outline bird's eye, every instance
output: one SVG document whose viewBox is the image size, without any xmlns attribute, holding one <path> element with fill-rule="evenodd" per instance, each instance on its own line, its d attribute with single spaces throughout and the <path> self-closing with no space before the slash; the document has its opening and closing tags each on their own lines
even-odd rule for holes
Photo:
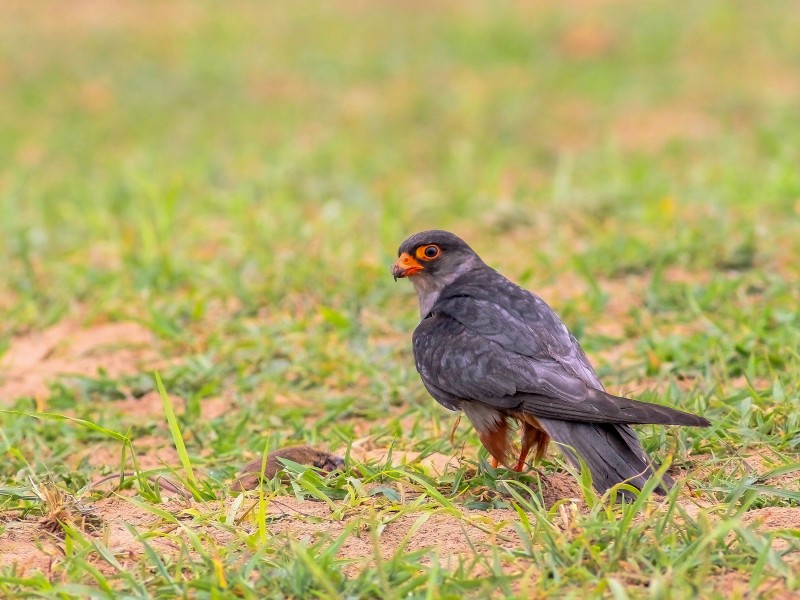
<svg viewBox="0 0 800 600">
<path fill-rule="evenodd" d="M 438 257 L 440 253 L 440 249 L 436 244 L 432 244 L 423 247 L 418 250 L 417 254 L 419 258 L 423 258 L 429 260 L 434 259 Z"/>
</svg>

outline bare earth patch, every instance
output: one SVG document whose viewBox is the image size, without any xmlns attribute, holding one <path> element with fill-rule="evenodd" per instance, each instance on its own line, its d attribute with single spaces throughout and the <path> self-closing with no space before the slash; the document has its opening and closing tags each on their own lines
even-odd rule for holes
<svg viewBox="0 0 800 600">
<path fill-rule="evenodd" d="M 380 523 L 377 540 L 366 525 L 357 529 L 358 534 L 349 536 L 339 552 L 339 558 L 354 561 L 349 574 L 354 574 L 373 560 L 376 549 L 384 560 L 390 557 L 402 547 L 407 552 L 428 548 L 436 550 L 443 566 L 454 566 L 457 558 L 471 553 L 471 547 L 488 551 L 490 547 L 511 543 L 518 545 L 519 539 L 512 527 L 518 517 L 514 511 L 497 509 L 488 511 L 462 509 L 456 513 L 444 509 L 432 512 L 423 510 L 408 512 L 399 517 L 392 513 L 381 513 L 379 507 L 371 506 L 378 509 L 375 517 Z M 313 542 L 321 536 L 338 537 L 349 526 L 364 520 L 371 510 L 339 520 L 331 519 L 331 509 L 324 503 L 300 502 L 293 498 L 280 497 L 271 502 L 268 514 L 284 517 L 276 522 L 270 531 L 275 535 L 281 535 L 307 542 Z M 421 518 L 428 518 L 423 524 L 414 530 L 414 525 Z"/>
<path fill-rule="evenodd" d="M 111 377 L 133 374 L 155 364 L 159 358 L 153 334 L 141 325 L 129 322 L 109 323 L 83 328 L 71 321 L 64 321 L 48 329 L 12 339 L 10 347 L 0 360 L 0 402 L 8 402 L 20 397 L 29 396 L 42 400 L 48 393 L 48 384 L 66 375 L 95 376 L 101 369 Z"/>
<path fill-rule="evenodd" d="M 519 542 L 511 526 L 517 517 L 515 512 L 510 510 L 475 511 L 463 510 L 460 515 L 444 512 L 425 512 L 421 509 L 398 517 L 392 513 L 377 516 L 383 521 L 378 538 L 379 552 L 387 559 L 406 541 L 408 551 L 424 548 L 435 548 L 442 553 L 442 561 L 446 566 L 448 559 L 470 551 L 470 544 L 478 548 L 511 540 Z M 131 528 L 143 534 L 155 528 L 168 535 L 147 538 L 149 543 L 166 556 L 176 556 L 185 538 L 177 526 L 162 522 L 151 513 L 124 499 L 110 498 L 92 504 L 93 513 L 102 525 L 92 535 L 111 550 L 123 567 L 133 567 L 144 549 Z M 18 576 L 38 571 L 55 575 L 58 563 L 64 558 L 63 540 L 42 530 L 38 517 L 26 517 L 4 523 L 6 530 L 0 537 L 0 567 L 16 566 Z M 321 536 L 337 537 L 361 515 L 352 514 L 344 519 L 333 518 L 331 507 L 322 502 L 300 501 L 292 497 L 281 496 L 270 501 L 268 508 L 269 534 L 311 543 Z M 186 527 L 197 533 L 209 536 L 214 543 L 222 545 L 231 540 L 233 535 L 223 529 L 192 521 L 188 516 L 194 507 L 208 513 L 209 507 L 225 515 L 230 508 L 231 501 L 214 506 L 176 502 L 160 507 L 178 517 Z M 361 534 L 350 536 L 340 550 L 340 559 L 354 559 L 354 564 L 372 560 L 374 553 L 372 537 L 367 530 Z M 409 536 L 409 531 L 421 513 L 430 515 L 426 524 Z M 114 570 L 95 554 L 91 560 L 102 570 Z M 254 523 L 244 523 L 244 532 L 249 534 L 256 528 Z M 253 502 L 246 502 L 240 510 L 244 511 Z"/>
<path fill-rule="evenodd" d="M 55 567 L 64 557 L 64 541 L 57 536 L 43 531 L 39 518 L 31 516 L 3 523 L 7 530 L 0 536 L 0 567 L 16 565 L 18 575 L 39 571 L 55 576 Z M 100 524 L 97 530 L 87 535 L 93 536 L 113 551 L 114 555 L 122 565 L 134 566 L 135 559 L 143 552 L 142 545 L 136 539 L 127 526 L 132 526 L 144 533 L 159 520 L 150 513 L 123 499 L 111 498 L 91 504 L 92 513 Z M 148 541 L 153 547 L 167 555 L 174 554 L 180 547 L 169 542 L 167 538 L 156 537 Z M 95 558 L 93 562 L 109 565 Z"/>
<path fill-rule="evenodd" d="M 133 440 L 133 447 L 136 453 L 137 466 L 143 470 L 158 469 L 167 466 L 177 467 L 180 463 L 176 449 L 169 439 L 156 436 L 143 436 Z M 98 467 L 108 467 L 119 468 L 122 449 L 121 444 L 99 444 L 76 453 L 76 463 L 86 459 L 90 465 Z M 125 467 L 128 471 L 133 468 L 131 459 L 128 455 Z"/>
<path fill-rule="evenodd" d="M 130 397 L 114 402 L 114 409 L 121 414 L 162 421 L 164 412 L 161 397 L 157 391 L 153 390 L 140 397 Z M 230 399 L 223 397 L 203 398 L 200 404 L 200 411 L 203 419 L 212 420 L 224 415 L 233 407 Z M 176 412 L 184 411 L 185 399 L 173 394 L 168 394 Z"/>
<path fill-rule="evenodd" d="M 800 508 L 794 507 L 765 507 L 767 508 L 755 509 L 747 512 L 744 518 L 745 523 L 758 523 L 764 531 L 780 530 L 784 529 L 789 530 L 800 530 Z"/>
</svg>

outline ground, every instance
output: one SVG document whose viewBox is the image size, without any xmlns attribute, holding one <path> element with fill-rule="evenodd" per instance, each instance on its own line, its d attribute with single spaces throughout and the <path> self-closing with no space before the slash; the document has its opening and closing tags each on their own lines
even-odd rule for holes
<svg viewBox="0 0 800 600">
<path fill-rule="evenodd" d="M 67 4 L 10 2 L 0 28 L 0 403 L 0 587 L 3 597 L 507 597 L 787 598 L 800 596 L 800 354 L 800 154 L 799 15 L 788 2 L 752 4 L 608 1 L 545 3 L 442 2 L 285 4 L 178 2 L 130 3 L 84 0 Z M 413 367 L 409 338 L 419 315 L 411 286 L 388 275 L 398 245 L 408 234 L 436 226 L 458 232 L 494 267 L 548 301 L 578 337 L 610 391 L 703 414 L 714 424 L 706 430 L 638 427 L 647 450 L 668 465 L 679 486 L 665 499 L 648 493 L 623 507 L 597 497 L 554 449 L 526 474 L 491 469 L 471 427 L 428 397 Z M 237 492 L 239 471 L 271 450 L 303 444 L 344 457 L 345 469 L 329 474 L 293 463 L 259 490 Z"/>
</svg>

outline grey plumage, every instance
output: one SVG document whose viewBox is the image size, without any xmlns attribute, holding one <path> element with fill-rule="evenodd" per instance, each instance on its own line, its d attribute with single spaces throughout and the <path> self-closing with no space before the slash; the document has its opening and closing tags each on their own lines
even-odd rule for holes
<svg viewBox="0 0 800 600">
<path fill-rule="evenodd" d="M 482 442 L 498 461 L 508 465 L 510 448 L 506 422 L 511 417 L 523 426 L 523 449 L 516 468 L 522 468 L 528 447 L 539 444 L 538 454 L 542 454 L 548 436 L 558 443 L 570 461 L 578 465 L 576 453 L 582 457 L 591 471 L 595 487 L 602 492 L 623 480 L 641 488 L 654 469 L 629 424 L 645 423 L 707 426 L 707 419 L 674 409 L 607 394 L 580 345 L 548 305 L 538 296 L 517 286 L 486 265 L 462 239 L 445 231 L 430 231 L 413 235 L 401 245 L 393 272 L 396 277 L 410 276 L 418 295 L 422 320 L 412 335 L 415 362 L 425 387 L 437 401 L 450 410 L 463 410 L 477 430 Z M 663 477 L 661 491 L 673 484 L 670 478 Z M 425 248 L 436 247 L 436 256 L 426 256 Z"/>
</svg>

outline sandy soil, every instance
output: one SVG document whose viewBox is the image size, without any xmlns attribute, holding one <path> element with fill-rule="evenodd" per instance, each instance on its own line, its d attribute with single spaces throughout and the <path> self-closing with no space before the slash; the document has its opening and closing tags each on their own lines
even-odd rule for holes
<svg viewBox="0 0 800 600">
<path fill-rule="evenodd" d="M 19 397 L 27 396 L 42 399 L 48 395 L 48 384 L 65 375 L 96 376 L 102 368 L 110 378 L 137 373 L 147 366 L 157 366 L 158 360 L 154 336 L 143 326 L 129 322 L 99 324 L 85 329 L 76 321 L 66 320 L 48 329 L 14 338 L 0 361 L 0 405 L 10 402 Z"/>
</svg>

